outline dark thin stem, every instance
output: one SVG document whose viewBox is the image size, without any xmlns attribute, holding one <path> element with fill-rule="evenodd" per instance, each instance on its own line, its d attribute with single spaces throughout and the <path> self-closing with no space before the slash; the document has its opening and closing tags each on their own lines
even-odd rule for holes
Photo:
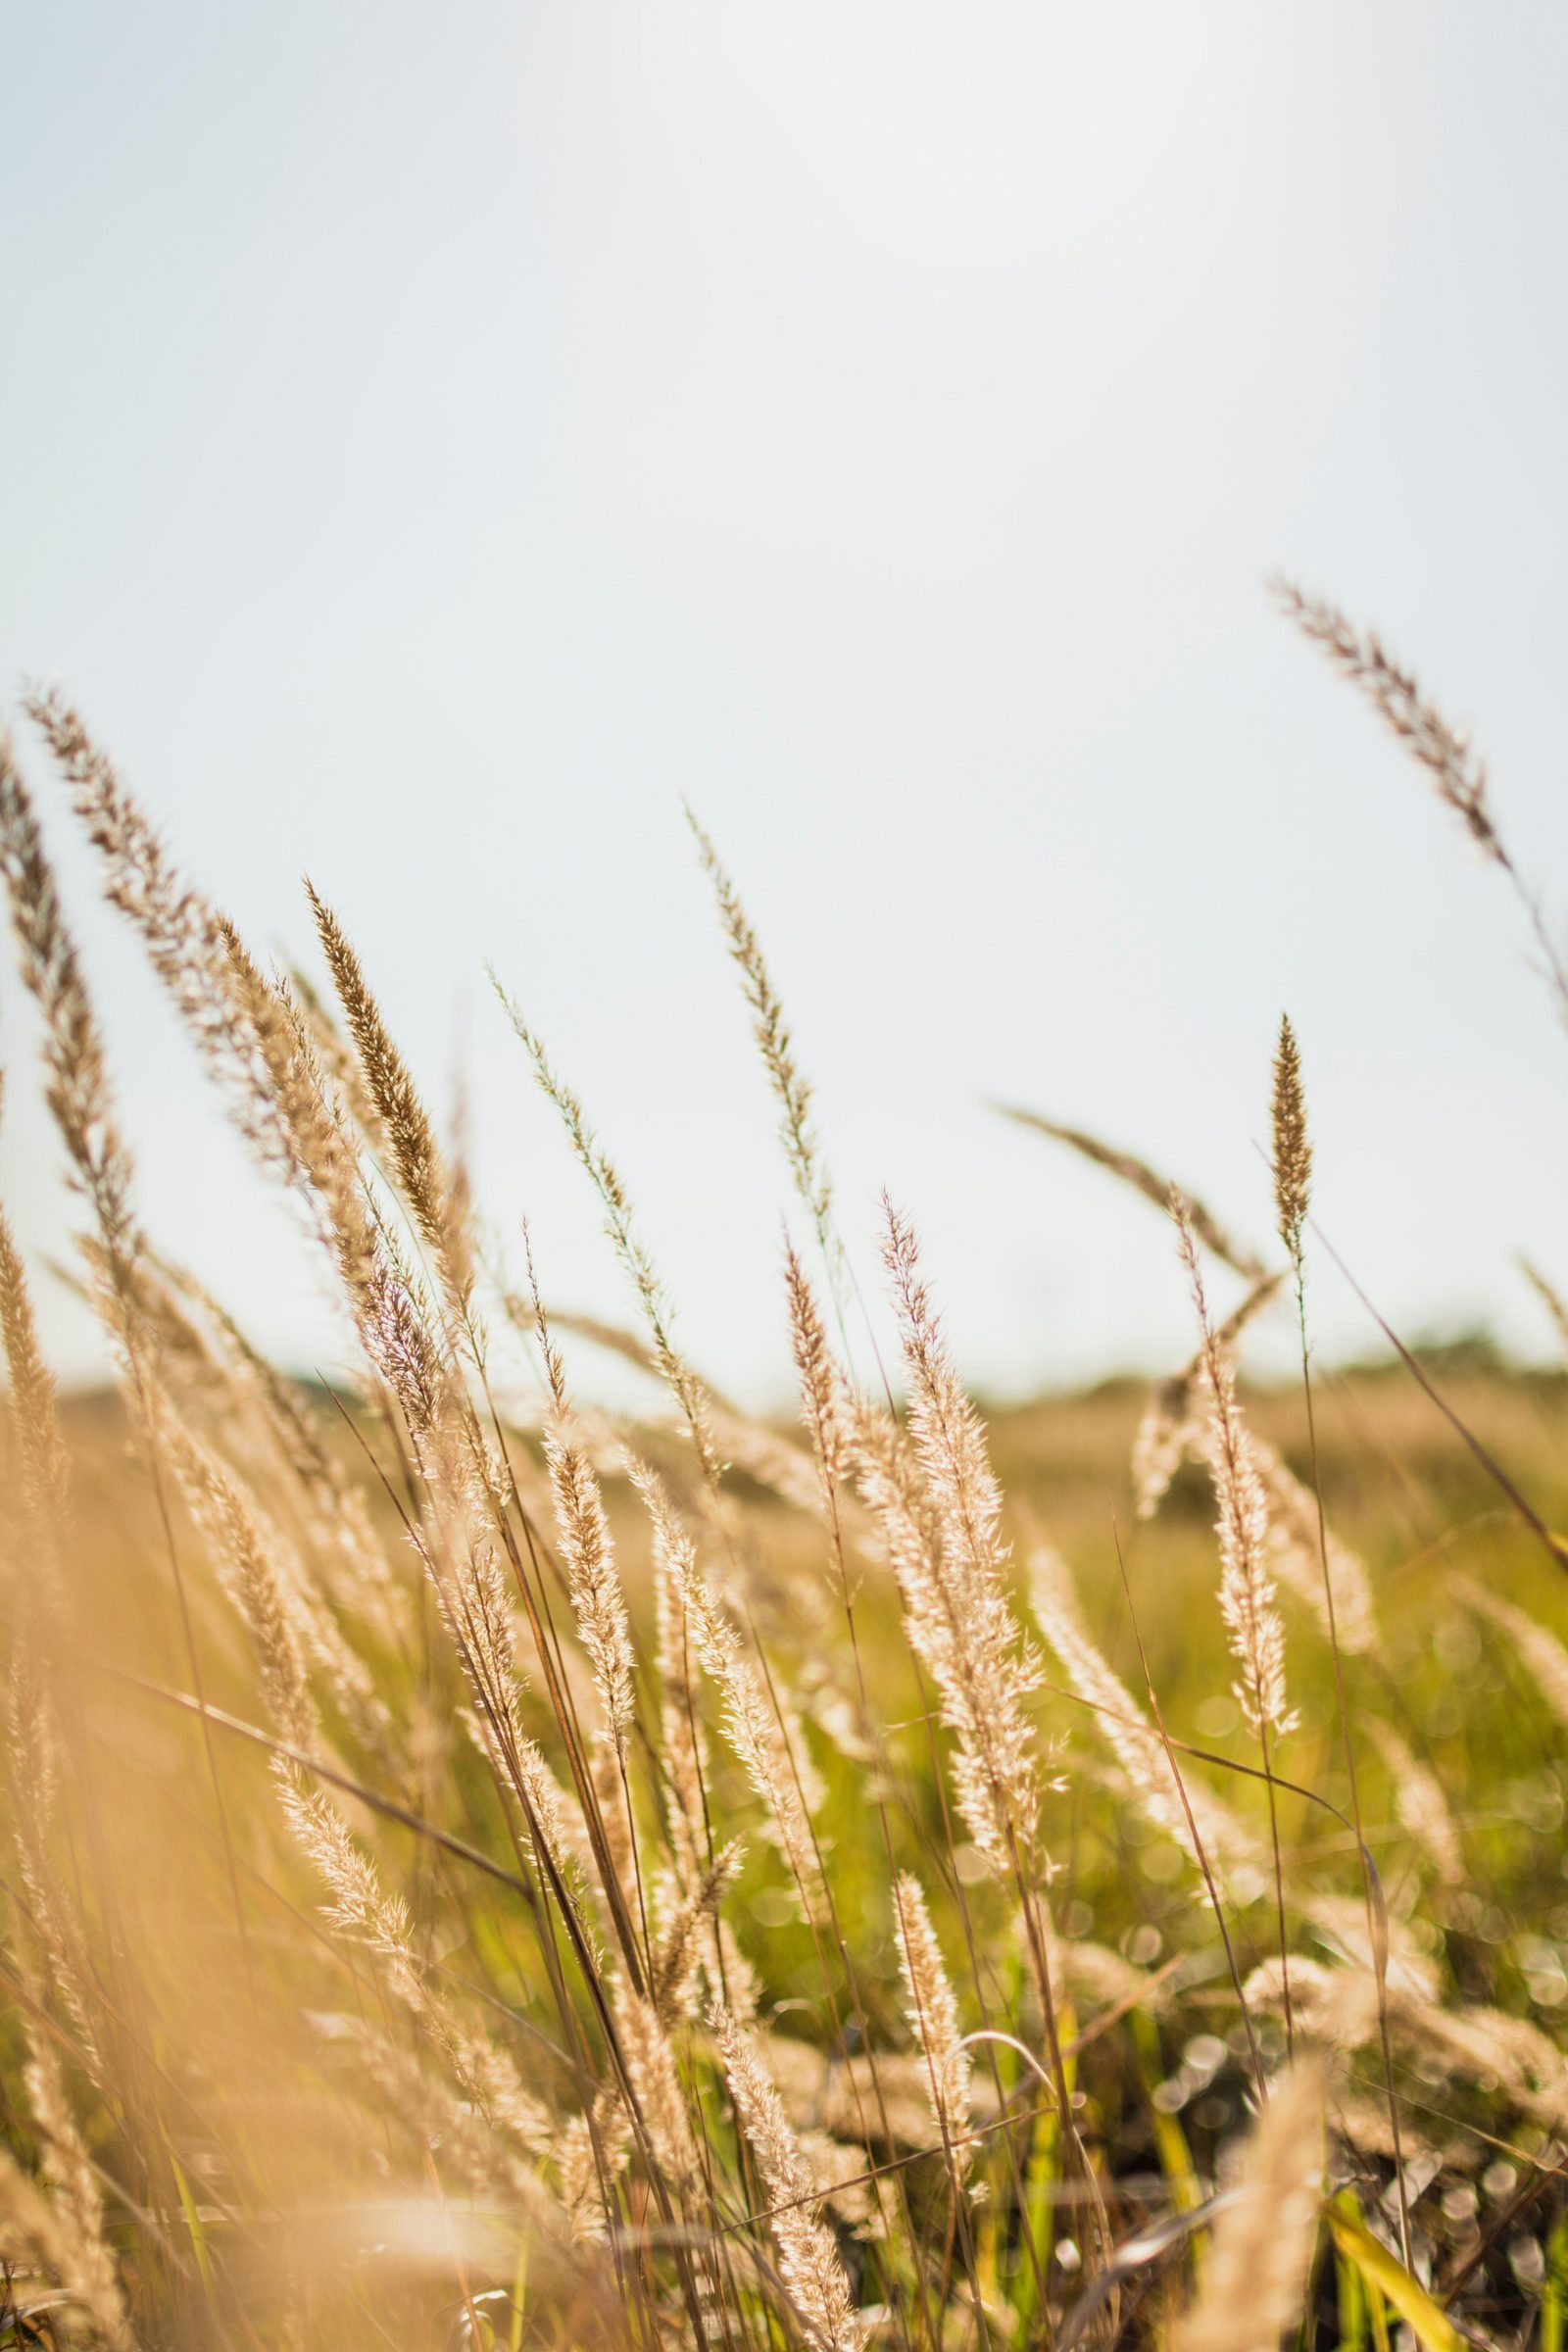
<svg viewBox="0 0 1568 2352">
<path fill-rule="evenodd" d="M 1315 1237 L 1406 1368 L 1497 1487 L 1504 1494 L 1523 1522 L 1536 1534 L 1558 1567 L 1568 1572 L 1568 1544 L 1555 1535 L 1486 1447 L 1443 1396 L 1423 1368 L 1371 1301 L 1314 1221 L 1310 1223 Z"/>
</svg>

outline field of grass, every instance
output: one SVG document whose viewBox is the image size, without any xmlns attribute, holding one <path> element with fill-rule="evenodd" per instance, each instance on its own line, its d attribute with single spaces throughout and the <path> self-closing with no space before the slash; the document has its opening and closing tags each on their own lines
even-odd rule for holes
<svg viewBox="0 0 1568 2352">
<path fill-rule="evenodd" d="M 781 1288 L 802 1380 L 799 1418 L 764 1426 L 714 1393 L 691 1361 L 619 1175 L 539 1040 L 515 1025 L 598 1199 L 628 1288 L 625 1330 L 587 1329 L 507 1278 L 330 908 L 315 906 L 331 995 L 265 972 L 169 858 L 69 706 L 54 697 L 28 713 L 212 1079 L 336 1283 L 359 1380 L 340 1394 L 290 1381 L 147 1242 L 90 1001 L 16 754 L 0 748 L 0 857 L 82 1234 L 77 1270 L 114 1344 L 118 1389 L 60 1399 L 37 1348 L 29 1275 L 3 1224 L 5 1774 L 0 2342 L 247 2347 L 1018 2347 L 1537 2346 L 1560 2352 L 1568 2329 L 1568 1380 L 1456 1348 L 1261 1389 L 1246 1379 L 1247 1316 L 1209 1313 L 1219 1272 L 1288 1332 L 1312 1295 L 1309 1155 L 1289 1031 L 1273 1081 L 1277 1244 L 1257 1262 L 1145 1168 L 1111 1170 L 1165 1204 L 1194 1282 L 1193 1360 L 1152 1393 L 1132 1381 L 980 1416 L 942 1337 L 939 1273 L 890 1206 L 882 1274 L 903 1354 L 886 1390 L 864 1362 L 807 1089 L 741 902 L 699 836 L 774 1090 L 801 1214 Z M 1382 654 L 1322 607 L 1297 612 L 1364 688 L 1519 895 L 1475 761 Z M 592 1401 L 604 1349 L 642 1366 L 646 1406 L 612 1414 Z"/>
</svg>

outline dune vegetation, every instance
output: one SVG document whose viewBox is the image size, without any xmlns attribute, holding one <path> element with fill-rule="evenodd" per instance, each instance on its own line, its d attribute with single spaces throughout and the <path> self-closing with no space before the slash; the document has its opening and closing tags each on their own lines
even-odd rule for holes
<svg viewBox="0 0 1568 2352">
<path fill-rule="evenodd" d="M 1288 1019 L 1258 1089 L 1273 1138 L 1245 1238 L 1143 1161 L 1028 1109 L 1010 1114 L 1095 1160 L 1165 1217 L 1192 1298 L 1191 1356 L 1168 1376 L 982 1416 L 945 1339 L 939 1268 L 890 1196 L 879 1266 L 849 1267 L 810 1098 L 762 952 L 714 844 L 693 827 L 773 1094 L 796 1207 L 778 1290 L 800 1382 L 794 1420 L 763 1421 L 716 1390 L 693 1361 L 619 1163 L 498 974 L 520 1063 L 553 1102 L 625 1279 L 625 1325 L 593 1324 L 550 1298 L 548 1238 L 472 1196 L 462 1152 L 439 1134 L 338 913 L 312 892 L 318 975 L 266 969 L 171 854 L 73 704 L 46 691 L 0 745 L 0 858 L 78 1237 L 73 1268 L 112 1347 L 114 1394 L 59 1395 L 37 1338 L 36 1284 L 3 1220 L 4 1999 L 0 2343 L 162 2347 L 679 2346 L 697 2352 L 1169 2345 L 1190 2352 L 1483 2343 L 1562 2351 L 1568 2327 L 1568 1883 L 1565 1879 L 1568 1377 L 1403 1344 L 1349 1371 L 1313 1360 L 1310 1081 Z M 62 792 L 193 1048 L 338 1299 L 350 1385 L 304 1383 L 262 1358 L 223 1305 L 154 1246 L 91 996 L 36 811 Z M 1285 587 L 1285 610 L 1392 727 L 1506 887 L 1566 1012 L 1568 978 L 1472 750 L 1370 634 Z M 1294 1384 L 1249 1382 L 1245 1352 L 1266 1317 L 1299 1348 Z M 880 1281 L 900 1359 L 876 1353 L 858 1300 Z M 643 1402 L 612 1411 L 592 1386 L 607 1350 Z M 1566 1351 L 1568 1309 L 1535 1278 Z"/>
</svg>

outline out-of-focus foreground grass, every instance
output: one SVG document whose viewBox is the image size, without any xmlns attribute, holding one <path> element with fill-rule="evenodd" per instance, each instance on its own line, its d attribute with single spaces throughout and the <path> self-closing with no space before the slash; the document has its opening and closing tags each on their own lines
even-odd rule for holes
<svg viewBox="0 0 1568 2352">
<path fill-rule="evenodd" d="M 365 2314 L 416 2332 L 404 2341 L 570 2334 L 589 2328 L 604 2281 L 590 2289 L 448 2153 L 472 2101 L 379 2145 L 367 2128 L 387 2099 L 419 2097 L 420 2068 L 390 2081 L 361 2029 L 391 2022 L 375 1957 L 321 1925 L 321 1890 L 274 1804 L 268 1750 L 216 1717 L 205 1740 L 170 1558 L 179 1557 L 205 1700 L 238 1722 L 264 1729 L 242 1619 L 224 1593 L 210 1544 L 166 1491 L 112 1396 L 68 1402 L 65 1419 L 77 1494 L 73 1575 L 87 1634 L 72 1663 L 70 1774 L 90 1793 L 72 1866 L 95 1880 L 94 1987 L 143 2079 L 177 2189 L 164 2303 L 200 2333 L 220 2281 L 264 2331 L 280 2300 L 356 2340 Z M 1568 2013 L 1562 1689 L 1471 1604 L 1476 1587 L 1568 1636 L 1568 1587 L 1467 1445 L 1396 1363 L 1322 1380 L 1317 1413 L 1319 1474 L 1335 1531 L 1367 1570 L 1379 1639 L 1344 1661 L 1367 1839 L 1390 1917 L 1391 1981 L 1410 1992 L 1393 2057 L 1417 2264 L 1433 2285 L 1465 2274 L 1464 2311 L 1504 2341 L 1544 2300 L 1549 2326 L 1563 2258 L 1549 2083 L 1544 2104 L 1530 2048 L 1435 2044 L 1417 1997 L 1463 2014 L 1527 2019 L 1557 2041 Z M 738 1481 L 748 1603 L 758 1649 L 791 1677 L 826 1788 L 813 1818 L 832 1888 L 834 1933 L 858 1953 L 852 1997 L 824 1985 L 822 1930 L 809 1928 L 764 1836 L 726 1901 L 791 2118 L 826 2180 L 850 2266 L 862 2278 L 875 2208 L 862 2175 L 911 2197 L 915 2226 L 945 2236 L 939 2156 L 916 2064 L 887 1900 L 886 1798 L 900 1856 L 931 1885 L 945 1942 L 972 1973 L 974 2012 L 1038 2044 L 1039 2012 L 1012 1937 L 998 1933 L 986 1866 L 952 1816 L 935 1765 L 931 1698 L 900 1631 L 891 1583 L 866 1574 L 856 1596 L 860 1668 L 881 1731 L 875 1754 L 818 1522 L 742 1476 Z M 1199 2206 L 1256 2104 L 1237 2005 L 1200 1876 L 1136 1803 L 1071 1676 L 1048 1657 L 1040 1699 L 1058 1780 L 1043 1820 L 1071 2019 L 1086 2045 L 1074 2064 L 1118 2234 Z M 1148 1385 L 1130 1380 L 988 1416 L 1024 1592 L 1035 1547 L 1048 1544 L 1069 1563 L 1088 1632 L 1146 1705 L 1145 1663 L 1172 1738 L 1208 1752 L 1191 1767 L 1251 1827 L 1255 1859 L 1224 1870 L 1236 1958 L 1244 1983 L 1266 1971 L 1274 1948 L 1266 1817 L 1215 1601 L 1214 1499 L 1206 1471 L 1184 1464 L 1152 1524 L 1139 1524 L 1128 1478 Z M 461 1717 L 463 1678 L 444 1653 L 402 1524 L 394 1454 L 355 1402 L 305 1390 L 296 1400 L 308 1428 L 345 1482 L 363 1492 L 410 1610 L 397 1640 L 361 1626 L 390 1746 L 382 1767 L 361 1740 L 319 1748 L 416 1818 L 509 1858 L 510 1827 Z M 548 1998 L 518 1899 L 421 1834 L 343 1793 L 344 1809 L 407 1901 L 421 1966 L 499 2035 L 519 2037 L 524 2077 L 547 2082 L 561 2070 L 525 2022 Z M 1055 2325 L 1071 2309 L 1092 2243 L 1036 2120 L 1016 2135 L 1030 2193 L 1049 2216 L 1045 2318 L 1036 2309 L 1007 2170 L 973 2213 L 983 2296 L 1003 2336 Z M 1464 1427 L 1505 1464 L 1550 1525 L 1563 1523 L 1568 1379 L 1476 1362 L 1462 1352 L 1429 1362 Z M 1303 1984 L 1311 1967 L 1365 1976 L 1354 1841 L 1344 1819 L 1286 1791 L 1278 1817 Z M 1376 2040 L 1309 2016 L 1298 2039 L 1337 2048 L 1331 2109 L 1343 2134 L 1339 2203 L 1397 2243 L 1383 2073 Z M 1345 1812 L 1347 1789 L 1329 1650 L 1311 1609 L 1290 1606 L 1292 1698 L 1300 1718 L 1277 1769 Z M 1323 2236 L 1314 2341 L 1375 2341 L 1398 2307 Z M 622 1480 L 605 1482 L 640 1643 L 656 1643 L 646 1519 Z M 1305 1476 L 1308 1437 L 1298 1389 L 1245 1396 L 1258 1436 Z M 975 2119 L 994 2132 L 1005 2100 L 1027 2113 L 1032 2077 L 1009 2047 L 976 2078 Z M 94 2161 L 103 2163 L 113 2236 L 140 2232 L 117 2212 L 118 2134 L 103 2110 L 89 2113 Z M 756 1828 L 745 1776 L 714 1758 L 714 1803 L 731 1826 Z M 1431 1775 L 1447 1828 L 1425 1822 L 1408 1774 Z M 1267 2062 L 1286 2055 L 1278 2003 L 1256 2019 Z M 552 1712 L 535 1691 L 523 1702 L 527 1727 L 548 1743 Z M 538 1458 L 538 1430 L 508 1428 L 519 1462 Z M 422 2178 L 395 2141 L 427 2138 Z M 12 2118 L 21 2145 L 35 2129 L 19 2097 Z M 888 2061 L 872 2102 L 864 2052 Z"/>
</svg>

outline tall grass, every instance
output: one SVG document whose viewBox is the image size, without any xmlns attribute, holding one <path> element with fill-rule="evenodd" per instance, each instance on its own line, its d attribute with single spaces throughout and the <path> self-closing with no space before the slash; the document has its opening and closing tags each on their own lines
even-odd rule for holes
<svg viewBox="0 0 1568 2352">
<path fill-rule="evenodd" d="M 985 1421 L 958 1375 L 914 1230 L 889 1199 L 880 1272 L 901 1343 L 897 1382 L 875 1375 L 808 1085 L 758 938 L 712 842 L 693 828 L 771 1085 L 799 1214 L 779 1289 L 801 1389 L 796 1426 L 763 1424 L 715 1392 L 691 1357 L 626 1182 L 521 1007 L 502 1001 L 600 1206 L 628 1293 L 624 1330 L 551 1311 L 546 1235 L 509 1269 L 388 1026 L 344 921 L 309 892 L 330 990 L 268 970 L 183 874 L 72 705 L 29 696 L 25 715 L 204 1067 L 334 1290 L 354 1384 L 330 1395 L 286 1378 L 149 1238 L 104 1045 L 18 749 L 0 742 L 0 858 L 79 1232 L 73 1273 L 109 1334 L 119 1385 L 114 1410 L 55 1396 L 22 1254 L 0 1218 L 5 1407 L 5 2151 L 0 2156 L 0 2341 L 194 2347 L 678 2345 L 710 2352 L 1160 2343 L 1211 2347 L 1563 2342 L 1568 1907 L 1559 1868 L 1568 1690 L 1552 1480 L 1561 1386 L 1365 1387 L 1385 1458 L 1348 1478 L 1343 1393 L 1312 1362 L 1309 1093 L 1288 1022 L 1272 1078 L 1276 1265 L 1137 1157 L 1033 1112 L 1016 1113 L 1166 1209 L 1194 1298 L 1193 1356 L 1152 1394 Z M 1288 607 L 1409 744 L 1546 934 L 1497 832 L 1484 769 L 1374 639 L 1291 590 Z M 1295 1316 L 1302 1379 L 1294 1398 L 1238 1379 L 1247 1333 L 1273 1311 Z M 646 1376 L 643 1407 L 611 1413 L 584 1385 L 597 1343 Z M 1214 1278 L 1247 1286 L 1227 1316 L 1208 1306 Z"/>
</svg>

